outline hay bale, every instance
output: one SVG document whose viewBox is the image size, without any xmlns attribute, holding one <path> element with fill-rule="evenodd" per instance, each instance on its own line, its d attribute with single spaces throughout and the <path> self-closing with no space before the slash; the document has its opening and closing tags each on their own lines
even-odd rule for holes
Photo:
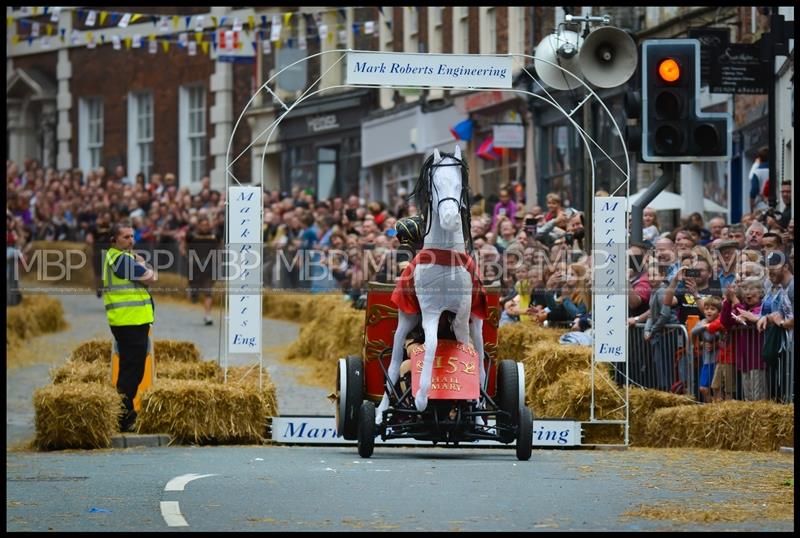
<svg viewBox="0 0 800 538">
<path fill-rule="evenodd" d="M 754 451 L 775 451 L 781 446 L 794 446 L 794 406 L 765 401 L 750 402 L 736 401 L 727 401 L 713 404 L 679 406 L 659 409 L 654 412 L 648 422 L 646 430 L 646 439 L 650 446 L 667 447 L 686 447 Z"/>
<path fill-rule="evenodd" d="M 558 343 L 558 338 L 566 331 L 550 328 L 545 328 L 533 322 L 521 322 L 503 325 L 498 329 L 498 359 L 510 359 L 518 361 L 526 354 L 526 349 L 529 345 L 533 345 L 543 341 L 547 342 Z"/>
<path fill-rule="evenodd" d="M 304 325 L 301 330 L 298 338 L 289 348 L 286 355 L 286 359 L 307 359 L 320 367 L 315 369 L 315 375 L 322 380 L 334 380 L 337 360 L 348 355 L 361 355 L 363 350 L 365 315 L 365 311 L 351 308 L 347 303 L 337 302 L 334 307 L 327 309 L 320 308 L 316 318 Z"/>
<path fill-rule="evenodd" d="M 534 401 L 529 402 L 536 416 L 544 418 L 568 418 L 578 421 L 588 421 L 590 417 L 590 410 L 592 398 L 590 369 L 566 371 L 558 380 L 537 392 Z M 594 376 L 595 419 L 616 420 L 624 419 L 624 393 L 603 369 L 596 369 Z M 623 442 L 622 429 L 616 425 L 591 425 L 586 428 L 583 444 L 619 444 Z"/>
<path fill-rule="evenodd" d="M 185 341 L 161 340 L 154 340 L 153 345 L 156 362 L 157 361 L 200 362 L 200 351 L 193 342 Z M 70 360 L 88 362 L 99 361 L 110 364 L 112 351 L 112 340 L 89 340 L 76 347 L 71 354 Z"/>
<path fill-rule="evenodd" d="M 261 396 L 265 411 L 267 417 L 273 417 L 279 414 L 277 398 L 277 389 L 266 368 L 262 368 L 262 383 Z M 259 381 L 257 368 L 245 366 L 228 367 L 227 378 L 227 382 L 247 386 L 257 390 Z M 224 373 L 221 368 L 217 380 L 222 383 Z"/>
<path fill-rule="evenodd" d="M 137 428 L 138 433 L 169 433 L 177 443 L 212 444 L 243 443 L 263 443 L 267 421 L 266 407 L 257 390 L 243 384 L 223 384 L 194 380 L 163 380 L 145 391 L 142 396 L 142 408 L 138 415 Z"/>
<path fill-rule="evenodd" d="M 524 354 L 517 359 L 525 366 L 526 388 L 526 396 L 533 401 L 540 390 L 556 381 L 565 373 L 574 370 L 588 371 L 591 364 L 592 351 L 591 347 L 575 345 L 564 345 L 551 341 L 541 341 L 526 345 Z"/>
<path fill-rule="evenodd" d="M 189 362 L 159 359 L 156 363 L 155 371 L 157 379 L 196 380 L 216 380 L 223 370 L 215 362 L 207 361 Z"/>
<path fill-rule="evenodd" d="M 629 441 L 632 446 L 655 446 L 648 441 L 647 426 L 650 418 L 657 409 L 672 407 L 683 406 L 693 403 L 692 399 L 686 396 L 652 389 L 645 389 L 631 386 L 629 400 L 630 409 L 629 418 Z"/>
<path fill-rule="evenodd" d="M 155 340 L 153 344 L 154 348 L 154 353 L 156 361 L 198 362 L 201 358 L 199 350 L 193 342 L 188 341 L 166 340 Z"/>
<path fill-rule="evenodd" d="M 67 327 L 61 302 L 56 298 L 43 295 L 36 295 L 26 294 L 19 305 L 7 308 L 7 349 L 18 345 L 23 341 L 41 334 L 59 331 Z"/>
<path fill-rule="evenodd" d="M 72 352 L 70 358 L 71 361 L 86 362 L 101 362 L 111 365 L 112 343 L 110 340 L 89 340 L 78 345 Z"/>
<path fill-rule="evenodd" d="M 111 378 L 111 372 L 110 365 L 101 361 L 90 361 L 92 362 L 70 360 L 61 366 L 56 368 L 51 369 L 50 374 L 53 384 L 74 383 L 104 383 L 110 386 Z"/>
<path fill-rule="evenodd" d="M 42 450 L 51 450 L 75 448 L 107 448 L 111 446 L 111 435 L 117 432 L 119 419 L 123 409 L 121 396 L 109 385 L 98 383 L 62 383 L 37 389 L 33 395 L 36 434 L 33 445 Z"/>
</svg>

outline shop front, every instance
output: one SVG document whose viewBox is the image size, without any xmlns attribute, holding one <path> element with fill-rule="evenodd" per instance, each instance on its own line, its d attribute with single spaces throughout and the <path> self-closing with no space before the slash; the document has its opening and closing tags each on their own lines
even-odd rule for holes
<svg viewBox="0 0 800 538">
<path fill-rule="evenodd" d="M 314 192 L 319 200 L 359 193 L 359 185 L 361 161 L 361 122 L 366 112 L 371 109 L 375 100 L 374 90 L 359 89 L 310 99 L 297 106 L 281 123 L 279 139 L 285 149 L 282 155 L 281 191 L 289 191 L 296 187 Z"/>
<path fill-rule="evenodd" d="M 451 127 L 464 118 L 462 114 L 452 105 L 443 102 L 434 104 L 413 103 L 385 111 L 377 111 L 364 120 L 361 131 L 361 163 L 367 178 L 367 190 L 365 194 L 371 200 L 393 203 L 403 192 L 410 193 L 418 177 L 422 164 L 434 148 L 451 153 L 457 143 L 450 131 Z M 466 146 L 462 141 L 461 146 L 464 150 Z"/>
</svg>

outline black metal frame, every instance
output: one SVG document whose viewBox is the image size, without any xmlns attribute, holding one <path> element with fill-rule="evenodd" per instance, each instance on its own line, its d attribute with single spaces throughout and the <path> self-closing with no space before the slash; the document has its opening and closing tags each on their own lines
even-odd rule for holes
<svg viewBox="0 0 800 538">
<path fill-rule="evenodd" d="M 381 423 L 375 432 L 383 440 L 409 438 L 432 441 L 434 445 L 440 442 L 457 446 L 461 442 L 484 440 L 493 440 L 502 442 L 501 433 L 513 433 L 508 444 L 518 437 L 519 424 L 510 424 L 512 418 L 510 413 L 501 409 L 487 393 L 484 386 L 480 387 L 481 399 L 484 403 L 484 409 L 477 409 L 474 403 L 466 400 L 431 400 L 426 411 L 418 411 L 414 406 L 410 384 L 401 395 L 389 381 L 388 372 L 383 362 L 384 355 L 392 353 L 392 348 L 385 348 L 377 358 L 384 376 L 384 389 L 390 400 L 390 407 L 382 412 Z M 495 417 L 495 425 L 490 427 L 486 421 L 491 417 Z M 484 425 L 477 422 L 478 418 L 484 418 Z M 488 364 L 484 365 L 488 380 Z M 485 353 L 484 362 L 491 361 Z M 456 417 L 450 418 L 454 411 Z"/>
</svg>

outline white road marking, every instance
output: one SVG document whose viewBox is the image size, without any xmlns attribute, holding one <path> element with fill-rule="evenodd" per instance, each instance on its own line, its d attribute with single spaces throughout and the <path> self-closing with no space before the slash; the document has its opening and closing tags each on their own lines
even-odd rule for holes
<svg viewBox="0 0 800 538">
<path fill-rule="evenodd" d="M 169 527 L 189 526 L 187 522 L 181 514 L 179 504 L 177 501 L 161 501 L 160 505 L 162 516 Z"/>
<path fill-rule="evenodd" d="M 213 476 L 216 474 L 197 474 L 189 473 L 191 474 L 182 475 L 174 478 L 167 483 L 165 487 L 164 491 L 183 491 L 186 484 L 191 481 L 202 478 Z"/>
</svg>

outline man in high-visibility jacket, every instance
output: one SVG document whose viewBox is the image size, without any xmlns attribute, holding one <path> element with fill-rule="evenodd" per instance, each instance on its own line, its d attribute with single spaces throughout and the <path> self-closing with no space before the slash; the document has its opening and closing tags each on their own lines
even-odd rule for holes
<svg viewBox="0 0 800 538">
<path fill-rule="evenodd" d="M 119 373 L 116 388 L 123 396 L 126 412 L 120 423 L 120 431 L 132 431 L 136 416 L 133 406 L 133 401 L 144 374 L 150 327 L 154 320 L 154 304 L 145 283 L 155 281 L 155 272 L 146 266 L 142 257 L 133 253 L 134 237 L 133 229 L 129 224 L 117 223 L 111 229 L 111 245 L 103 262 L 103 278 L 104 304 L 111 331 L 117 343 L 119 354 Z"/>
</svg>

